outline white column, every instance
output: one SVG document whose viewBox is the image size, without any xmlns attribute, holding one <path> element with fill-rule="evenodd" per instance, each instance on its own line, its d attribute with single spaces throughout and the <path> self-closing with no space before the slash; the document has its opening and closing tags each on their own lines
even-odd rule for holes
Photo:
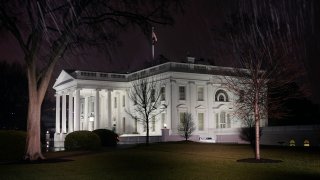
<svg viewBox="0 0 320 180">
<path fill-rule="evenodd" d="M 74 131 L 74 128 L 73 124 L 74 126 L 73 121 L 74 123 L 73 118 L 73 109 L 74 111 L 73 104 L 73 91 L 70 91 L 69 94 L 69 101 L 68 116 L 68 131 L 69 133 Z"/>
<path fill-rule="evenodd" d="M 89 103 L 88 99 L 89 101 L 88 97 L 85 97 L 84 108 L 85 108 L 84 113 L 83 125 L 83 129 L 81 130 L 88 130 L 89 124 L 88 119 L 89 115 L 90 115 L 88 111 L 89 110 L 88 106 L 89 108 Z"/>
<path fill-rule="evenodd" d="M 74 106 L 74 131 L 79 131 L 80 129 L 80 89 L 76 89 L 75 91 Z"/>
<path fill-rule="evenodd" d="M 196 125 L 197 123 L 198 125 L 197 118 L 196 109 L 195 109 L 197 102 L 198 99 L 197 88 L 194 81 L 189 81 L 189 100 L 188 98 L 189 102 L 189 107 L 190 105 L 189 113 L 191 113 L 194 121 Z"/>
<path fill-rule="evenodd" d="M 108 126 L 111 131 L 112 129 L 112 110 L 111 112 L 112 105 L 111 94 L 112 90 L 108 90 L 107 95 L 107 116 Z"/>
<path fill-rule="evenodd" d="M 177 104 L 179 96 L 178 87 L 176 81 L 177 80 L 171 80 L 171 112 L 171 122 L 170 127 L 168 122 L 168 128 L 170 128 L 172 133 L 175 134 L 177 133 L 177 127 L 179 119 L 179 114 L 177 114 Z"/>
<path fill-rule="evenodd" d="M 166 124 L 168 129 L 171 129 L 172 115 L 171 117 L 172 107 L 171 109 L 172 105 L 172 99 L 171 97 L 172 93 L 171 84 L 170 80 L 168 80 L 165 87 L 166 99 L 166 103 L 168 106 L 166 110 Z"/>
<path fill-rule="evenodd" d="M 117 99 L 116 104 L 117 102 L 116 117 L 117 115 L 116 121 L 117 119 L 116 126 L 117 132 L 122 132 L 122 128 L 121 130 L 122 124 L 122 119 L 120 115 L 120 105 L 121 107 L 120 101 L 121 101 L 120 97 L 120 93 L 118 91 L 115 95 L 115 96 Z"/>
<path fill-rule="evenodd" d="M 60 95 L 58 94 L 54 95 L 56 96 L 56 133 L 60 133 L 61 132 L 60 125 Z"/>
<path fill-rule="evenodd" d="M 124 91 L 125 95 L 125 107 L 122 108 L 124 108 L 123 110 L 126 123 L 126 130 L 129 131 L 134 132 L 134 128 L 133 130 L 134 124 L 134 120 L 130 121 L 132 120 L 128 120 L 131 118 L 128 118 L 126 111 L 127 110 L 129 110 L 130 106 L 129 95 L 128 97 L 129 93 L 129 89 L 127 89 Z"/>
<path fill-rule="evenodd" d="M 63 94 L 62 99 L 62 133 L 67 133 L 66 126 L 66 94 Z"/>
<path fill-rule="evenodd" d="M 100 97 L 99 92 L 101 90 L 97 89 L 96 90 L 95 96 L 94 107 L 94 129 L 96 129 L 100 128 L 100 111 L 99 113 L 100 107 L 100 100 L 99 102 Z"/>
<path fill-rule="evenodd" d="M 215 119 L 213 112 L 212 107 L 213 109 L 213 90 L 212 83 L 208 82 L 207 85 L 207 91 L 206 96 L 207 94 L 206 98 L 207 104 L 208 109 L 206 117 L 208 124 L 209 131 L 212 132 L 213 127 L 214 129 L 215 124 L 214 117 Z"/>
</svg>

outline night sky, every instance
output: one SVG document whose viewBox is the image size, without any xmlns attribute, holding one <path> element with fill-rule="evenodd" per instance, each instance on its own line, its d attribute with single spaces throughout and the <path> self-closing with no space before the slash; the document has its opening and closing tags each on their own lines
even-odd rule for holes
<svg viewBox="0 0 320 180">
<path fill-rule="evenodd" d="M 229 14 L 233 12 L 236 4 L 232 1 L 192 0 L 194 1 L 187 1 L 184 14 L 175 14 L 175 24 L 172 26 L 167 26 L 163 27 L 155 25 L 155 30 L 158 40 L 155 49 L 155 58 L 161 54 L 173 61 L 180 61 L 185 59 L 187 55 L 207 59 L 214 64 L 222 66 L 232 66 L 233 57 L 231 55 L 232 51 L 228 42 L 221 42 L 217 36 L 215 29 L 221 29 L 227 20 Z M 106 53 L 99 50 L 91 49 L 79 52 L 77 56 L 73 56 L 66 54 L 62 60 L 57 64 L 54 77 L 52 79 L 53 82 L 62 69 L 73 69 L 112 72 L 123 72 L 130 71 L 141 68 L 146 61 L 150 61 L 151 57 L 151 45 L 150 40 L 137 28 L 131 28 L 119 36 L 119 44 L 110 48 L 109 57 Z M 311 83 L 312 95 L 311 99 L 315 100 L 315 102 L 320 102 L 320 89 L 318 81 L 320 76 L 320 40 L 319 36 L 320 32 L 319 23 L 314 23 L 313 27 L 315 31 L 309 46 L 306 53 L 310 53 L 306 62 L 308 71 L 308 79 Z M 21 51 L 13 40 L 11 36 L 1 31 L 0 36 L 1 61 L 10 61 L 23 62 L 23 56 Z M 315 8 L 315 13 L 314 22 L 320 22 L 319 7 Z M 50 86 L 48 91 L 53 91 Z M 319 3 L 315 3 L 315 7 L 319 5 Z"/>
</svg>

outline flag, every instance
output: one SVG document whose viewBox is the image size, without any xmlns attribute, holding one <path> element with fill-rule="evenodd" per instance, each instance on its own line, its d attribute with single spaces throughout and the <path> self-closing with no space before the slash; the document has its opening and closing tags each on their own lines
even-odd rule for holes
<svg viewBox="0 0 320 180">
<path fill-rule="evenodd" d="M 157 39 L 156 35 L 154 31 L 154 27 L 152 27 L 152 42 L 153 46 L 155 43 L 156 45 Z"/>
</svg>

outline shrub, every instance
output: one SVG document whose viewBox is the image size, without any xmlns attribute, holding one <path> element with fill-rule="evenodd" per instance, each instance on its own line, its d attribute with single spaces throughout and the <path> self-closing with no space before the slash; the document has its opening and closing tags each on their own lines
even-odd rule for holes
<svg viewBox="0 0 320 180">
<path fill-rule="evenodd" d="M 101 145 L 105 147 L 112 147 L 116 146 L 118 141 L 119 141 L 118 139 L 119 135 L 110 130 L 106 129 L 97 129 L 93 131 L 94 133 L 98 135 L 101 141 Z"/>
<path fill-rule="evenodd" d="M 22 131 L 6 130 L 2 131 L 0 131 L 0 160 L 18 160 L 23 159 L 23 158 L 25 151 L 26 136 L 26 132 Z"/>
<path fill-rule="evenodd" d="M 242 140 L 249 142 L 253 149 L 255 149 L 255 145 L 256 143 L 255 138 L 256 136 L 255 127 L 244 127 L 240 129 L 240 135 L 239 135 Z M 261 137 L 262 135 L 262 131 L 260 127 L 259 132 L 259 136 Z"/>
<path fill-rule="evenodd" d="M 66 150 L 96 150 L 100 148 L 101 146 L 101 142 L 99 136 L 92 132 L 88 131 L 76 131 L 67 135 L 65 139 L 64 145 Z"/>
</svg>

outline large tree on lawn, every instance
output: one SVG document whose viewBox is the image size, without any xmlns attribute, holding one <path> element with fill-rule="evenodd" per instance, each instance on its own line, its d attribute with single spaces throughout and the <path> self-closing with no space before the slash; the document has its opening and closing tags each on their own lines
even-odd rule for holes
<svg viewBox="0 0 320 180">
<path fill-rule="evenodd" d="M 170 13 L 173 8 L 180 8 L 180 2 L 171 0 L 163 1 L 157 1 L 153 0 L 147 1 L 107 0 L 30 0 L 26 1 L 18 0 L 0 0 L 0 25 L 1 29 L 10 33 L 15 39 L 22 51 L 24 56 L 23 58 L 26 64 L 28 81 L 29 99 L 27 123 L 26 159 L 35 160 L 40 158 L 44 158 L 41 151 L 40 134 L 40 120 L 41 106 L 53 72 L 56 64 L 64 55 L 66 51 L 71 50 L 75 48 L 92 46 L 96 47 L 113 42 L 114 38 L 119 30 L 123 30 L 130 26 L 139 26 L 144 33 L 150 32 L 152 24 L 170 24 L 174 22 Z"/>
<path fill-rule="evenodd" d="M 290 3 L 283 1 L 264 1 L 260 4 L 257 0 L 249 1 L 240 0 L 238 5 L 239 11 L 231 16 L 229 25 L 226 29 L 226 33 L 232 42 L 235 58 L 238 60 L 236 66 L 240 67 L 245 69 L 235 69 L 225 78 L 226 86 L 240 98 L 235 102 L 236 110 L 236 114 L 242 119 L 253 119 L 255 130 L 255 158 L 260 160 L 260 130 L 261 120 L 270 117 L 274 117 L 281 118 L 287 114 L 282 108 L 286 100 L 300 96 L 302 94 L 292 93 L 288 93 L 293 83 L 302 78 L 305 74 L 305 69 L 303 61 L 305 49 L 303 35 L 305 23 L 299 20 L 309 15 L 298 3 L 309 4 L 305 1 Z M 294 19 L 289 15 L 295 12 L 300 12 Z M 305 91 L 304 86 L 300 92 Z"/>
</svg>

